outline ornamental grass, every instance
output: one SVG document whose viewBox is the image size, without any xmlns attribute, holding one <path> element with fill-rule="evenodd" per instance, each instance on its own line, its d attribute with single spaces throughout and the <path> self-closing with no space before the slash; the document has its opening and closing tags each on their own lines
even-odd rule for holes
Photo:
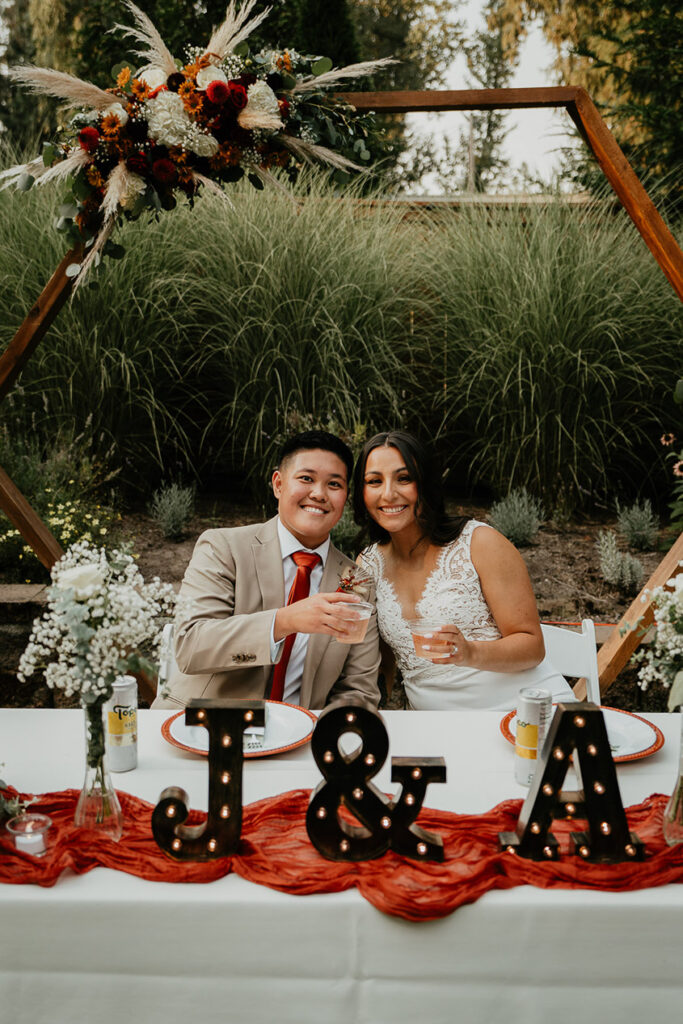
<svg viewBox="0 0 683 1024">
<path fill-rule="evenodd" d="M 361 202 L 353 191 L 336 196 L 321 180 L 309 176 L 296 187 L 295 198 L 237 187 L 232 208 L 208 195 L 149 224 L 142 218 L 116 232 L 127 253 L 122 261 L 106 260 L 58 316 L 21 377 L 22 393 L 0 407 L 0 423 L 20 406 L 45 446 L 61 432 L 80 433 L 87 424 L 98 454 L 112 450 L 119 478 L 149 497 L 162 478 L 193 470 L 201 482 L 234 474 L 252 481 L 260 497 L 280 438 L 296 429 L 319 424 L 356 440 L 389 426 L 410 428 L 436 441 L 459 491 L 481 486 L 496 495 L 527 485 L 551 510 L 558 502 L 577 507 L 610 497 L 631 497 L 668 486 L 658 438 L 668 429 L 680 434 L 671 394 L 682 360 L 680 302 L 625 214 L 605 206 L 581 212 L 558 203 L 527 211 L 455 210 L 406 217 L 405 205 Z M 48 187 L 20 195 L 0 192 L 0 349 L 7 344 L 67 248 L 52 227 L 55 198 Z"/>
</svg>

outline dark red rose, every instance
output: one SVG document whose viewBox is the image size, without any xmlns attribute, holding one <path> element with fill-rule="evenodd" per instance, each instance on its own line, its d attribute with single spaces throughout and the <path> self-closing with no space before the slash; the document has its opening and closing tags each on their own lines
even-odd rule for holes
<svg viewBox="0 0 683 1024">
<path fill-rule="evenodd" d="M 161 158 L 154 161 L 152 165 L 152 172 L 155 178 L 163 183 L 171 183 L 175 178 L 177 174 L 175 166 L 171 160 L 166 158 Z"/>
<path fill-rule="evenodd" d="M 87 126 L 80 130 L 78 134 L 78 141 L 81 148 L 90 153 L 96 149 L 99 143 L 100 135 L 97 129 L 91 126 Z"/>
<path fill-rule="evenodd" d="M 253 84 L 257 81 L 257 76 L 252 73 L 243 73 L 234 80 L 238 83 L 241 84 L 246 88 Z"/>
<path fill-rule="evenodd" d="M 286 119 L 289 115 L 290 109 L 290 103 L 285 99 L 278 100 L 278 104 L 281 116 Z"/>
<path fill-rule="evenodd" d="M 230 101 L 235 110 L 241 110 L 245 108 L 248 101 L 247 90 L 244 85 L 236 81 L 230 81 L 228 84 L 230 95 Z"/>
<path fill-rule="evenodd" d="M 143 153 L 134 153 L 126 160 L 126 165 L 129 170 L 140 175 L 144 175 L 147 171 L 148 165 L 146 157 Z"/>
<path fill-rule="evenodd" d="M 223 104 L 227 101 L 231 94 L 229 85 L 221 80 L 217 80 L 210 83 L 206 89 L 206 95 L 210 102 L 218 106 Z"/>
</svg>

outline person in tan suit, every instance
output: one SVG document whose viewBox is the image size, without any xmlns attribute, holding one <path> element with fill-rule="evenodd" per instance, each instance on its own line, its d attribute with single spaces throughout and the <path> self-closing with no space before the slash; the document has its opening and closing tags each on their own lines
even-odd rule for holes
<svg viewBox="0 0 683 1024">
<path fill-rule="evenodd" d="M 278 515 L 270 521 L 242 527 L 208 530 L 199 538 L 180 590 L 182 611 L 175 625 L 175 652 L 178 670 L 170 676 L 168 697 L 157 699 L 152 707 L 179 707 L 193 697 L 281 699 L 308 708 L 321 708 L 338 696 L 352 694 L 378 705 L 380 693 L 378 688 L 379 646 L 375 611 L 371 616 L 365 640 L 357 644 L 338 643 L 335 638 L 344 636 L 356 595 L 336 592 L 342 572 L 355 564 L 330 543 L 329 533 L 342 516 L 352 469 L 352 453 L 340 439 L 323 431 L 309 431 L 289 439 L 283 447 L 271 483 L 278 502 Z M 306 597 L 299 597 L 303 578 Z"/>
</svg>

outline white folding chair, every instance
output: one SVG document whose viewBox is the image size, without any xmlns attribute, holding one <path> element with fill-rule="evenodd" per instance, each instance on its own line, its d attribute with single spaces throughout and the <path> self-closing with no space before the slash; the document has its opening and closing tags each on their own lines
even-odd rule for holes
<svg viewBox="0 0 683 1024">
<path fill-rule="evenodd" d="M 581 624 L 582 628 L 580 633 L 566 628 L 545 624 L 541 626 L 548 658 L 557 671 L 566 676 L 583 678 L 587 679 L 587 699 L 597 705 L 601 703 L 594 623 L 592 619 L 584 619 Z"/>
<path fill-rule="evenodd" d="M 159 667 L 157 691 L 157 696 L 159 696 L 164 683 L 168 681 L 172 673 L 177 666 L 175 660 L 173 638 L 173 623 L 168 623 L 163 627 L 159 653 Z"/>
</svg>

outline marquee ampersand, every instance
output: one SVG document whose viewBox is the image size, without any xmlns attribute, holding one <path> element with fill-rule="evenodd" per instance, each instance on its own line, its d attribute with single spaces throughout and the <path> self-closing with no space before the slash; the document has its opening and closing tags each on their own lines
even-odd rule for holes
<svg viewBox="0 0 683 1024">
<path fill-rule="evenodd" d="M 152 831 L 157 844 L 171 857 L 180 861 L 205 861 L 227 856 L 235 852 L 240 840 L 242 817 L 243 734 L 248 727 L 264 726 L 265 718 L 265 701 L 192 699 L 185 710 L 185 724 L 205 726 L 209 734 L 209 783 L 207 820 L 196 826 L 183 825 L 189 814 L 189 796 L 180 787 L 168 787 L 162 792 L 152 815 Z"/>
<path fill-rule="evenodd" d="M 354 702 L 333 705 L 320 714 L 312 739 L 312 751 L 317 764 L 324 777 L 313 793 L 307 812 L 306 824 L 310 841 L 327 860 L 358 861 L 377 858 L 391 849 L 404 856 L 420 860 L 444 860 L 442 836 L 426 831 L 414 824 L 430 782 L 446 782 L 446 770 L 444 758 L 392 758 L 392 781 L 401 783 L 401 791 L 393 801 L 368 781 L 382 768 L 389 750 L 389 741 L 385 725 L 375 708 Z M 346 733 L 356 734 L 361 740 L 361 747 L 348 755 L 340 749 L 339 740 Z M 355 825 L 340 816 L 339 811 L 343 805 L 362 825 Z"/>
</svg>

